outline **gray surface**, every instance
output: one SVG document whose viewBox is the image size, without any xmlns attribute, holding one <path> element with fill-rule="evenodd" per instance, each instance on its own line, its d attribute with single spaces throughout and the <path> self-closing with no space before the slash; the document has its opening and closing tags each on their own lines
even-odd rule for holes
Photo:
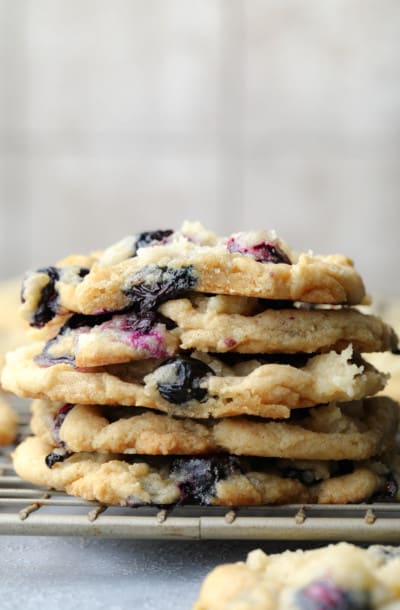
<svg viewBox="0 0 400 610">
<path fill-rule="evenodd" d="M 0 538 L 0 586 L 2 610 L 35 610 L 39 607 L 55 610 L 64 610 L 81 608 L 97 610 L 124 610 L 137 608 L 141 610 L 190 610 L 199 590 L 203 578 L 216 564 L 244 559 L 249 550 L 259 547 L 271 552 L 287 547 L 294 548 L 294 544 L 263 543 L 232 541 L 206 541 L 184 542 L 72 538 L 4 536 Z"/>
</svg>

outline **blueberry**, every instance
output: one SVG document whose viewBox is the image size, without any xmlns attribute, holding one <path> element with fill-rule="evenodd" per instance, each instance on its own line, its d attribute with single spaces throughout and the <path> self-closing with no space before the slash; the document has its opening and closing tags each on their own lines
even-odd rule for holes
<svg viewBox="0 0 400 610">
<path fill-rule="evenodd" d="M 177 458 L 173 459 L 170 465 L 170 473 L 177 481 L 181 496 L 181 504 L 201 504 L 206 505 L 211 503 L 212 498 L 216 492 L 216 482 L 226 479 L 233 474 L 242 472 L 239 459 L 232 456 L 217 456 L 206 458 Z"/>
<path fill-rule="evenodd" d="M 75 329 L 85 327 L 92 328 L 110 320 L 114 314 L 112 312 L 108 312 L 104 314 L 90 315 L 79 314 L 75 313 L 69 318 L 63 326 L 59 333 L 63 334 L 71 329 Z"/>
<path fill-rule="evenodd" d="M 164 301 L 183 295 L 194 287 L 197 282 L 193 265 L 184 266 L 179 268 L 171 268 L 164 266 L 151 265 L 143 268 L 140 272 L 135 273 L 131 279 L 128 286 L 123 290 L 124 294 L 130 299 L 131 308 L 137 313 L 142 314 L 149 311 L 154 310 Z"/>
<path fill-rule="evenodd" d="M 319 580 L 314 582 L 299 590 L 296 594 L 296 601 L 298 606 L 303 610 L 370 610 L 372 607 L 369 592 L 358 590 L 345 591 L 329 580 Z"/>
<path fill-rule="evenodd" d="M 135 247 L 135 251 L 140 248 L 155 245 L 159 243 L 163 244 L 167 242 L 168 238 L 173 232 L 172 230 L 157 230 L 155 231 L 142 232 L 136 235 Z"/>
<path fill-rule="evenodd" d="M 46 455 L 45 460 L 47 467 L 52 468 L 55 464 L 59 462 L 63 462 L 70 454 L 63 448 L 62 449 L 56 450 Z"/>
<path fill-rule="evenodd" d="M 37 273 L 46 274 L 49 279 L 48 283 L 42 288 L 36 309 L 33 314 L 30 323 L 33 326 L 38 327 L 42 327 L 49 321 L 55 317 L 58 307 L 58 293 L 55 284 L 60 278 L 60 271 L 55 267 L 48 267 L 37 270 Z M 24 288 L 23 286 L 21 297 L 22 302 L 25 302 L 24 292 Z"/>
<path fill-rule="evenodd" d="M 201 382 L 208 376 L 215 374 L 209 366 L 197 359 L 184 356 L 180 356 L 166 360 L 157 370 L 164 369 L 167 376 L 171 381 L 164 381 L 156 383 L 160 395 L 167 401 L 174 404 L 182 404 L 192 400 L 203 401 L 207 396 L 207 389 L 200 387 Z"/>
<path fill-rule="evenodd" d="M 136 332 L 145 335 L 149 334 L 151 332 L 158 322 L 158 317 L 156 313 L 150 311 L 139 317 L 135 314 L 128 314 L 124 319 L 120 327 L 121 331 L 126 332 Z"/>
<path fill-rule="evenodd" d="M 42 327 L 48 322 L 53 319 L 59 310 L 58 292 L 56 286 L 56 282 L 62 279 L 63 269 L 51 266 L 43 268 L 34 273 L 41 274 L 46 274 L 48 277 L 48 282 L 41 290 L 38 300 L 38 304 L 31 318 L 30 322 L 31 326 Z M 75 277 L 79 282 L 89 273 L 89 269 L 85 268 L 80 268 L 73 273 Z M 21 292 L 21 300 L 23 304 L 26 300 L 25 296 L 26 286 L 24 282 Z"/>
<path fill-rule="evenodd" d="M 279 263 L 292 264 L 286 253 L 275 243 L 263 241 L 252 246 L 244 246 L 235 238 L 233 237 L 228 240 L 227 245 L 228 250 L 232 253 L 240 253 L 253 258 L 258 262 L 265 263 Z"/>
<path fill-rule="evenodd" d="M 90 271 L 90 269 L 88 268 L 80 268 L 78 271 L 78 276 L 83 279 Z"/>
<path fill-rule="evenodd" d="M 396 498 L 398 491 L 398 483 L 392 472 L 390 472 L 386 475 L 386 479 L 383 487 L 378 493 L 373 496 L 372 501 L 377 502 L 381 502 L 390 501 Z"/>
</svg>

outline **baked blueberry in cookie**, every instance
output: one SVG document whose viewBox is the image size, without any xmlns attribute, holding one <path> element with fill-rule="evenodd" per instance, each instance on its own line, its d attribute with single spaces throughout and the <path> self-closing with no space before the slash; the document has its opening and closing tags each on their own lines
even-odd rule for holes
<svg viewBox="0 0 400 610">
<path fill-rule="evenodd" d="M 236 472 L 241 473 L 240 463 L 239 459 L 233 456 L 218 456 L 220 457 L 198 458 L 193 458 L 189 459 L 181 458 L 176 458 L 171 462 L 170 469 L 170 473 L 173 478 L 177 480 L 181 496 L 181 504 L 188 504 L 192 503 L 196 504 L 209 505 L 213 496 L 216 494 L 216 482 L 226 479 Z"/>
<path fill-rule="evenodd" d="M 50 266 L 37 271 L 38 274 L 45 274 L 48 278 L 46 285 L 41 288 L 36 309 L 33 314 L 30 322 L 32 326 L 42 327 L 56 315 L 58 294 L 55 287 L 55 284 L 60 278 L 59 270 L 55 267 Z M 25 301 L 25 282 L 23 283 L 21 294 L 21 300 L 23 304 Z"/>
<path fill-rule="evenodd" d="M 65 448 L 61 447 L 56 449 L 50 453 L 46 455 L 45 460 L 46 465 L 48 468 L 52 468 L 56 463 L 63 462 L 70 454 Z"/>
<path fill-rule="evenodd" d="M 271 241 L 261 241 L 257 243 L 251 243 L 245 238 L 246 234 L 239 234 L 236 236 L 232 236 L 227 243 L 227 249 L 232 253 L 239 253 L 251 257 L 258 262 L 265 263 L 280 263 L 291 264 L 291 261 L 280 245 Z"/>
<path fill-rule="evenodd" d="M 196 285 L 197 279 L 193 265 L 189 265 L 176 268 L 170 268 L 165 266 L 149 265 L 133 275 L 127 286 L 123 287 L 123 292 L 130 300 L 132 309 L 137 313 L 142 313 L 154 310 L 162 303 L 170 299 L 182 296 Z"/>
<path fill-rule="evenodd" d="M 359 590 L 346 591 L 339 587 L 331 581 L 327 579 L 325 580 L 318 580 L 311 583 L 297 592 L 295 596 L 298 608 L 302 610 L 369 610 L 371 606 L 370 596 L 368 592 Z"/>
<path fill-rule="evenodd" d="M 26 293 L 29 293 L 30 303 L 27 307 L 30 325 L 41 328 L 48 322 L 54 318 L 60 309 L 59 296 L 56 284 L 59 280 L 69 283 L 75 284 L 80 282 L 89 273 L 89 269 L 76 266 L 61 268 L 50 266 L 27 274 L 24 280 L 21 291 L 21 300 L 22 304 L 26 304 Z"/>
<path fill-rule="evenodd" d="M 135 252 L 140 248 L 154 245 L 158 243 L 159 244 L 167 243 L 168 239 L 172 234 L 174 230 L 157 230 L 144 232 L 139 233 L 136 237 L 135 248 Z"/>
<path fill-rule="evenodd" d="M 383 487 L 378 493 L 374 495 L 371 501 L 378 502 L 383 502 L 392 501 L 396 498 L 398 491 L 398 483 L 393 473 L 389 471 L 386 476 L 386 479 Z"/>
<path fill-rule="evenodd" d="M 180 356 L 166 360 L 157 370 L 157 387 L 160 394 L 164 399 L 171 403 L 178 404 L 183 404 L 191 400 L 203 401 L 207 395 L 207 389 L 200 386 L 205 377 L 214 374 L 213 370 L 203 362 L 195 358 L 187 356 Z"/>
</svg>

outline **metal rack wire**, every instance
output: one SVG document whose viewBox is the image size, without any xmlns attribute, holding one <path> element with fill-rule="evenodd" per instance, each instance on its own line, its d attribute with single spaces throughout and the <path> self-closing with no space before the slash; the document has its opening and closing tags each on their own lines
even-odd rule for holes
<svg viewBox="0 0 400 610">
<path fill-rule="evenodd" d="M 262 507 L 231 509 L 211 507 L 177 507 L 171 510 L 160 510 L 154 507 L 138 508 L 109 507 L 70 496 L 62 492 L 27 484 L 16 475 L 12 467 L 11 448 L 0 451 L 0 535 L 87 536 L 110 538 L 205 539 L 287 540 L 306 541 L 334 541 L 343 540 L 365 542 L 400 543 L 400 503 L 388 504 L 382 503 L 338 506 L 292 505 L 281 507 Z M 28 413 L 22 411 L 20 436 L 28 434 Z"/>
</svg>

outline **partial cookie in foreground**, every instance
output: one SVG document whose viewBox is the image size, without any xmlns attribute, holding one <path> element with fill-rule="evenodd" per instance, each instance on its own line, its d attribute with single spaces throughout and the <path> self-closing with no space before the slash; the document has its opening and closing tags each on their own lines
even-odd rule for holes
<svg viewBox="0 0 400 610">
<path fill-rule="evenodd" d="M 390 483 L 394 476 L 389 466 L 377 459 L 361 462 L 296 462 L 229 456 L 157 458 L 110 455 L 94 453 L 77 453 L 70 456 L 35 437 L 30 437 L 17 447 L 13 455 L 14 467 L 20 477 L 34 484 L 64 490 L 68 493 L 107 504 L 119 504 L 129 506 L 153 505 L 198 504 L 220 506 L 267 505 L 295 503 L 320 503 L 339 504 L 365 501 L 379 494 L 393 500 L 398 487 Z"/>
<path fill-rule="evenodd" d="M 158 312 L 150 312 L 143 316 L 130 312 L 119 314 L 105 314 L 94 316 L 73 315 L 66 320 L 57 334 L 46 341 L 40 361 L 46 365 L 67 362 L 80 368 L 106 365 L 150 358 L 167 358 L 183 350 L 193 349 L 203 352 L 223 353 L 228 352 L 252 354 L 269 353 L 316 353 L 334 350 L 339 351 L 351 344 L 356 352 L 374 352 L 398 349 L 398 339 L 393 330 L 378 317 L 363 314 L 352 308 L 334 309 L 300 309 L 282 303 L 280 310 L 273 306 L 273 302 L 243 297 L 221 296 L 199 296 L 192 294 L 190 298 L 170 300 L 163 304 Z M 47 333 L 35 331 L 36 337 Z"/>
<path fill-rule="evenodd" d="M 58 314 L 69 311 L 92 315 L 100 313 L 121 311 L 129 307 L 142 314 L 150 310 L 154 311 L 162 302 L 185 295 L 190 291 L 326 304 L 359 304 L 365 297 L 364 285 L 351 260 L 341 255 L 329 255 L 295 254 L 274 232 L 239 233 L 226 238 L 203 239 L 204 229 L 200 227 L 198 240 L 195 231 L 189 234 L 185 230 L 152 232 L 148 239 L 127 238 L 109 249 L 86 269 L 75 265 L 45 268 L 27 275 L 22 293 L 24 315 L 34 326 L 43 326 Z M 154 233 L 159 233 L 159 239 L 153 239 Z"/>
<path fill-rule="evenodd" d="M 46 367 L 37 365 L 34 358 L 42 352 L 43 344 L 37 343 L 17 350 L 9 354 L 1 377 L 4 388 L 22 397 L 42 398 L 69 403 L 137 406 L 153 408 L 172 415 L 197 418 L 233 416 L 243 414 L 274 418 L 288 418 L 291 410 L 334 401 L 340 402 L 360 399 L 374 394 L 383 388 L 387 378 L 358 357 L 353 362 L 351 345 L 339 354 L 332 352 L 307 358 L 290 357 L 293 364 L 269 363 L 264 365 L 261 355 L 256 359 L 240 361 L 231 367 L 219 359 L 199 352 L 190 357 L 182 355 L 165 361 L 148 360 L 117 365 L 82 372 L 65 363 Z"/>
<path fill-rule="evenodd" d="M 38 400 L 33 403 L 31 426 L 33 433 L 52 446 L 64 448 L 68 452 L 88 452 L 153 455 L 182 454 L 190 455 L 222 452 L 231 454 L 311 460 L 363 460 L 387 451 L 393 446 L 400 413 L 397 403 L 383 397 L 366 399 L 345 405 L 330 404 L 310 409 L 300 417 L 284 422 L 267 421 L 256 418 L 236 417 L 221 420 L 199 421 L 188 418 L 176 418 L 146 410 L 133 415 L 131 409 L 88 405 L 65 405 Z"/>
<path fill-rule="evenodd" d="M 394 547 L 372 546 L 366 550 L 348 543 L 342 542 L 317 549 L 309 550 L 286 551 L 280 554 L 266 555 L 262 550 L 254 550 L 247 556 L 247 561 L 218 566 L 206 577 L 193 610 L 396 610 L 400 605 L 400 548 Z"/>
<path fill-rule="evenodd" d="M 8 403 L 6 399 L 0 396 L 0 445 L 7 445 L 12 443 L 15 439 L 17 434 L 18 422 L 17 414 Z"/>
</svg>

